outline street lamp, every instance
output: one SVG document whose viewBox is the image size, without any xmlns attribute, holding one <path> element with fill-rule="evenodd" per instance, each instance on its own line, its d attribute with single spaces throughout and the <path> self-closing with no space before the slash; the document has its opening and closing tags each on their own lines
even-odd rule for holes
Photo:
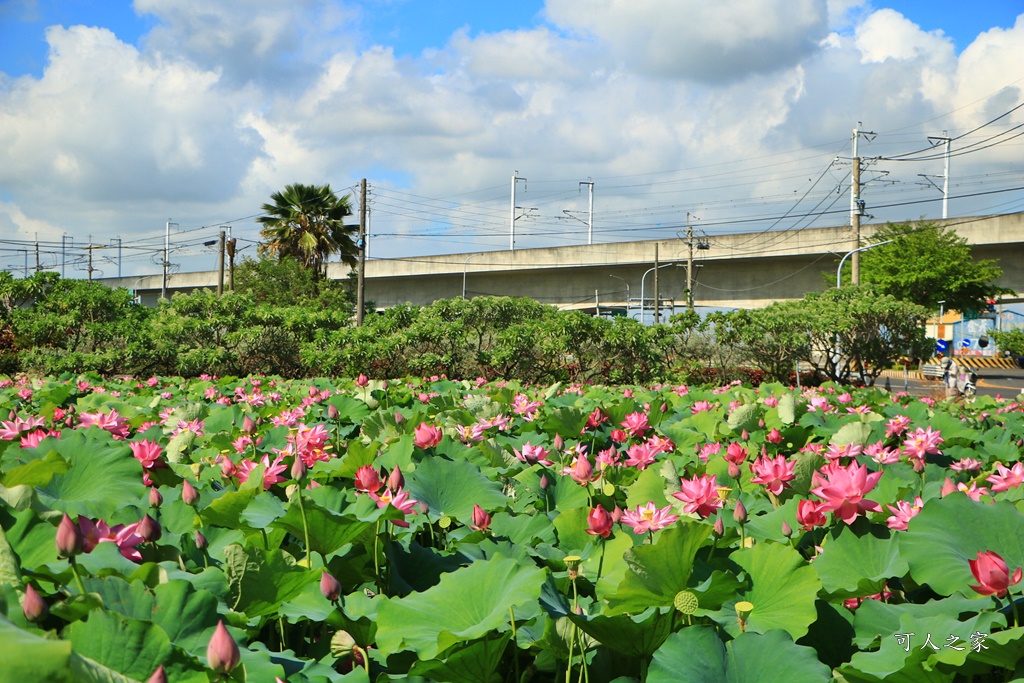
<svg viewBox="0 0 1024 683">
<path fill-rule="evenodd" d="M 836 282 L 836 287 L 841 288 L 841 270 L 847 258 L 854 254 L 881 246 L 892 242 L 896 240 L 887 240 L 885 241 L 868 245 L 848 252 L 841 260 L 837 269 Z"/>
<path fill-rule="evenodd" d="M 462 287 L 462 297 L 465 301 L 467 292 L 466 283 L 468 264 L 471 259 L 478 254 L 472 254 L 467 257 L 464 263 L 464 267 Z"/>
<path fill-rule="evenodd" d="M 678 266 L 678 263 L 666 263 L 666 264 L 648 269 L 643 275 L 641 281 L 640 316 L 640 320 L 643 324 L 645 313 L 645 279 L 648 274 L 656 270 L 675 265 Z"/>
<path fill-rule="evenodd" d="M 629 309 L 631 300 L 630 297 L 630 287 L 629 283 L 625 279 L 615 275 L 610 274 L 609 276 L 613 278 L 618 279 L 624 283 L 626 288 L 626 292 L 627 314 Z"/>
</svg>

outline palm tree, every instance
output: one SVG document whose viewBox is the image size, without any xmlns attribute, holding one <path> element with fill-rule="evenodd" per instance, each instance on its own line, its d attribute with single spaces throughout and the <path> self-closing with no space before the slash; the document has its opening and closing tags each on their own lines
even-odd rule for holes
<svg viewBox="0 0 1024 683">
<path fill-rule="evenodd" d="M 260 254 L 269 254 L 278 258 L 291 257 L 314 272 L 316 278 L 326 276 L 326 263 L 331 254 L 338 253 L 342 261 L 352 266 L 357 264 L 358 247 L 352 236 L 358 231 L 358 226 L 344 225 L 343 218 L 352 215 L 349 195 L 339 198 L 327 184 L 322 186 L 294 184 L 270 196 L 273 203 L 263 204 L 262 211 L 266 214 L 256 219 L 262 226 L 261 235 L 265 241 L 259 247 Z"/>
</svg>

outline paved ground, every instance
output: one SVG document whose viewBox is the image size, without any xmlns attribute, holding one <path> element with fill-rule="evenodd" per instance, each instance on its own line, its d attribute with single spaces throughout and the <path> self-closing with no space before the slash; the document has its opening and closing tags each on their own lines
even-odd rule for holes
<svg viewBox="0 0 1024 683">
<path fill-rule="evenodd" d="M 983 368 L 976 371 L 978 375 L 978 393 L 993 396 L 1014 397 L 1024 390 L 1024 369 Z M 926 380 L 910 379 L 907 383 L 909 391 L 915 395 L 942 398 L 944 394 L 942 382 L 935 380 Z M 891 390 L 895 391 L 904 390 L 904 378 L 888 378 Z M 879 378 L 876 385 L 885 386 L 886 378 Z"/>
</svg>

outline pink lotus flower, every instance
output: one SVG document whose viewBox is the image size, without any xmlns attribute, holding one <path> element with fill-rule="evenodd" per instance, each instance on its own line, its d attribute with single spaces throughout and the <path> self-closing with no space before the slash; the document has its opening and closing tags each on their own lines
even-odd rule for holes
<svg viewBox="0 0 1024 683">
<path fill-rule="evenodd" d="M 939 454 L 938 445 L 944 442 L 939 431 L 933 431 L 929 425 L 927 429 L 917 428 L 914 433 L 910 434 L 904 442 L 905 451 L 909 457 L 923 461 L 926 454 Z"/>
<path fill-rule="evenodd" d="M 887 438 L 901 435 L 909 426 L 911 422 L 910 418 L 906 416 L 896 416 L 888 421 L 886 424 L 886 436 Z"/>
<path fill-rule="evenodd" d="M 884 446 L 883 442 L 879 441 L 871 444 L 864 450 L 864 454 L 872 458 L 873 461 L 879 464 L 893 464 L 899 461 L 901 453 L 898 448 L 896 449 Z"/>
<path fill-rule="evenodd" d="M 621 523 L 631 527 L 636 534 L 658 531 L 669 526 L 677 521 L 679 515 L 671 514 L 671 505 L 658 510 L 652 500 L 645 505 L 639 506 L 635 509 L 622 512 Z"/>
<path fill-rule="evenodd" d="M 904 531 L 908 530 L 908 524 L 910 520 L 919 513 L 923 506 L 923 502 L 920 496 L 916 496 L 912 504 L 906 501 L 898 501 L 895 506 L 887 505 L 886 507 L 894 514 L 886 519 L 889 529 Z"/>
<path fill-rule="evenodd" d="M 584 487 L 592 481 L 594 472 L 593 467 L 585 453 L 576 457 L 572 460 L 570 465 L 563 468 L 563 474 L 570 476 L 575 482 Z"/>
<path fill-rule="evenodd" d="M 635 467 L 639 470 L 643 470 L 655 462 L 657 451 L 652 451 L 646 442 L 641 444 L 634 444 L 627 449 L 627 453 L 628 457 L 624 464 L 627 466 L 631 466 Z"/>
<path fill-rule="evenodd" d="M 649 429 L 648 416 L 642 412 L 633 412 L 625 416 L 624 420 L 620 424 L 632 437 L 642 438 Z"/>
<path fill-rule="evenodd" d="M 443 437 L 442 431 L 439 427 L 425 423 L 422 423 L 414 429 L 414 445 L 418 448 L 425 449 L 437 446 L 441 441 Z"/>
<path fill-rule="evenodd" d="M 238 464 L 236 472 L 234 476 L 238 478 L 239 483 L 245 483 L 248 479 L 251 472 L 261 465 L 265 468 L 263 474 L 263 490 L 269 490 L 272 485 L 286 481 L 285 477 L 280 475 L 288 469 L 287 465 L 281 464 L 284 456 L 279 454 L 271 464 L 269 459 L 269 455 L 263 455 L 258 463 L 249 459 L 244 459 Z"/>
<path fill-rule="evenodd" d="M 586 532 L 591 535 L 600 536 L 607 539 L 611 533 L 613 523 L 611 514 L 602 506 L 597 506 L 590 511 L 587 518 L 588 528 Z"/>
<path fill-rule="evenodd" d="M 11 421 L 3 421 L 0 430 L 0 439 L 5 440 L 12 440 L 20 438 L 23 432 L 28 432 L 40 427 L 44 427 L 44 419 L 40 417 L 29 417 L 26 421 L 16 415 L 12 415 Z"/>
<path fill-rule="evenodd" d="M 731 442 L 727 448 L 726 454 L 723 457 L 726 461 L 738 465 L 742 464 L 748 458 L 748 449 L 744 448 L 739 442 Z"/>
<path fill-rule="evenodd" d="M 108 413 L 81 413 L 79 416 L 79 425 L 85 427 L 92 426 L 96 426 L 109 432 L 116 439 L 123 439 L 127 437 L 129 433 L 129 427 L 125 418 L 120 415 L 115 409 Z"/>
<path fill-rule="evenodd" d="M 383 485 L 378 472 L 371 465 L 364 465 L 357 469 L 355 476 L 355 488 L 359 491 L 370 493 L 376 493 Z"/>
<path fill-rule="evenodd" d="M 713 410 L 713 406 L 710 402 L 701 400 L 703 401 L 696 401 L 691 407 L 691 414 L 697 414 L 703 412 L 709 412 Z"/>
<path fill-rule="evenodd" d="M 1006 561 L 998 554 L 993 551 L 979 551 L 975 560 L 969 560 L 970 570 L 979 584 L 969 586 L 981 595 L 994 595 L 1001 598 L 1006 595 L 1010 586 L 1017 584 L 1022 580 L 1022 568 L 1018 566 L 1011 576 Z"/>
<path fill-rule="evenodd" d="M 765 437 L 766 441 L 773 444 L 777 444 L 781 443 L 783 439 L 783 435 L 777 428 L 773 428 Z"/>
<path fill-rule="evenodd" d="M 950 465 L 950 469 L 954 471 L 976 471 L 981 469 L 983 465 L 981 461 L 971 458 L 964 458 Z"/>
<path fill-rule="evenodd" d="M 82 534 L 83 543 L 82 547 L 84 552 L 89 553 L 101 542 L 112 542 L 116 544 L 120 552 L 125 558 L 137 562 L 142 562 L 142 555 L 135 547 L 145 541 L 137 532 L 138 523 L 127 525 L 117 525 L 111 528 L 104 520 L 92 520 L 79 515 L 78 526 Z"/>
<path fill-rule="evenodd" d="M 862 454 L 863 450 L 862 446 L 855 444 L 848 444 L 840 446 L 831 443 L 822 454 L 826 458 L 832 460 L 837 460 L 843 458 L 853 458 Z"/>
<path fill-rule="evenodd" d="M 593 429 L 600 425 L 601 423 L 606 422 L 608 418 L 602 413 L 600 408 L 595 408 L 588 416 L 585 428 L 586 430 Z"/>
<path fill-rule="evenodd" d="M 1015 463 L 1011 468 L 1007 468 L 1001 463 L 996 462 L 995 466 L 999 473 L 988 476 L 986 479 L 991 485 L 991 492 L 1002 492 L 1019 487 L 1024 481 L 1024 463 L 1020 462 Z"/>
<path fill-rule="evenodd" d="M 957 484 L 957 491 L 962 492 L 974 501 L 979 501 L 983 495 L 989 495 L 989 489 L 985 487 L 978 487 L 975 482 L 971 482 L 969 487 L 962 482 Z"/>
<path fill-rule="evenodd" d="M 715 475 L 705 475 L 692 479 L 681 479 L 681 492 L 673 493 L 673 497 L 685 503 L 683 511 L 687 513 L 695 513 L 701 517 L 706 518 L 712 515 L 723 506 L 724 502 L 720 494 Z"/>
<path fill-rule="evenodd" d="M 369 496 L 376 501 L 378 508 L 383 508 L 389 505 L 399 510 L 404 514 L 418 514 L 417 506 L 420 502 L 410 498 L 409 493 L 401 489 L 393 491 L 389 489 L 385 488 L 381 494 L 369 493 Z M 393 520 L 392 522 L 395 526 L 404 527 L 409 527 L 408 521 L 400 520 Z"/>
<path fill-rule="evenodd" d="M 162 454 L 162 448 L 159 443 L 149 440 L 136 441 L 128 444 L 133 453 L 134 457 L 139 461 L 144 469 L 148 470 L 167 466 L 159 459 Z"/>
<path fill-rule="evenodd" d="M 550 451 L 540 446 L 535 446 L 528 442 L 522 445 L 522 451 L 514 448 L 512 449 L 518 459 L 528 465 L 540 464 L 544 466 L 550 466 L 553 464 L 548 458 Z"/>
<path fill-rule="evenodd" d="M 783 454 L 771 459 L 762 456 L 753 462 L 750 466 L 751 471 L 757 476 L 751 477 L 751 482 L 763 485 L 768 491 L 777 496 L 781 494 L 783 488 L 788 486 L 787 482 L 795 478 L 795 462 L 788 462 Z"/>
<path fill-rule="evenodd" d="M 364 374 L 360 373 L 355 381 L 355 385 L 360 387 L 364 387 L 368 386 L 369 382 L 368 377 Z"/>
<path fill-rule="evenodd" d="M 827 524 L 827 519 L 820 508 L 821 504 L 807 499 L 799 499 L 796 517 L 797 521 L 805 531 L 810 531 L 818 526 L 823 526 Z"/>
<path fill-rule="evenodd" d="M 864 498 L 877 484 L 883 472 L 869 473 L 866 466 L 851 463 L 848 467 L 835 466 L 821 470 L 825 475 L 815 471 L 813 481 L 817 486 L 810 492 L 824 500 L 819 509 L 823 512 L 831 511 L 846 523 L 851 525 L 858 515 L 880 510 L 879 504 Z"/>
<path fill-rule="evenodd" d="M 61 435 L 59 431 L 51 430 L 38 429 L 27 433 L 20 438 L 20 447 L 24 449 L 37 448 L 44 439 L 49 437 L 60 438 Z"/>
<path fill-rule="evenodd" d="M 522 416 L 527 421 L 532 421 L 535 417 L 536 413 L 543 404 L 539 401 L 530 401 L 526 395 L 522 394 L 517 394 L 514 398 L 512 404 L 513 412 Z"/>
<path fill-rule="evenodd" d="M 707 462 L 710 456 L 719 454 L 721 449 L 721 444 L 717 442 L 705 444 L 699 448 L 698 456 L 702 462 Z"/>
</svg>

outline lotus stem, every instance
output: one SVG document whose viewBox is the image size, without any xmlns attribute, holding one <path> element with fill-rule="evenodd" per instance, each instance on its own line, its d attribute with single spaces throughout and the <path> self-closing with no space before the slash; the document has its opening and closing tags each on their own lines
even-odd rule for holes
<svg viewBox="0 0 1024 683">
<path fill-rule="evenodd" d="M 360 655 L 363 662 L 364 668 L 369 677 L 369 665 L 368 656 L 366 650 L 361 647 L 357 645 L 353 645 L 353 649 Z"/>
<path fill-rule="evenodd" d="M 301 487 L 301 482 L 296 486 L 296 491 L 303 527 L 304 539 L 307 562 L 307 568 L 312 569 L 312 550 L 310 545 L 308 525 L 306 514 L 304 509 L 304 505 Z M 326 557 L 325 562 L 326 565 Z"/>
<path fill-rule="evenodd" d="M 374 539 L 374 562 L 375 576 L 377 591 L 379 594 L 381 591 L 381 578 L 380 574 L 379 551 L 380 520 L 378 520 L 376 524 Z"/>
<path fill-rule="evenodd" d="M 71 568 L 77 585 L 82 595 L 85 595 L 87 592 L 78 571 L 74 556 L 68 556 L 69 563 Z"/>
<path fill-rule="evenodd" d="M 518 649 L 515 617 L 513 608 L 509 607 L 512 636 L 513 656 L 515 677 L 514 680 L 519 681 L 521 676 L 520 669 L 520 665 L 518 657 Z"/>
<path fill-rule="evenodd" d="M 1012 593 L 1007 593 L 1007 599 L 1011 605 L 1014 622 L 1014 626 L 1020 626 L 1020 621 L 1016 601 Z"/>
</svg>

